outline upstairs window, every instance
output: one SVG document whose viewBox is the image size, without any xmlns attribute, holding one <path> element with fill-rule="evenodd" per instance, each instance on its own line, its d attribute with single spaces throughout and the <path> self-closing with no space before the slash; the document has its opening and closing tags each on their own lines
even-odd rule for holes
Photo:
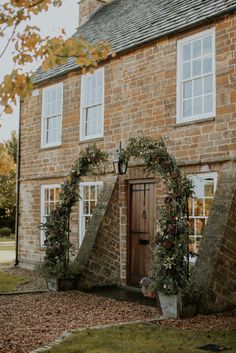
<svg viewBox="0 0 236 353">
<path fill-rule="evenodd" d="M 41 186 L 41 223 L 45 223 L 52 210 L 54 210 L 57 206 L 59 201 L 59 197 L 60 185 L 56 184 L 53 185 L 45 185 Z M 45 239 L 45 235 L 43 230 L 41 230 L 40 239 L 40 244 L 42 248 L 44 245 Z"/>
<path fill-rule="evenodd" d="M 92 74 L 88 73 L 82 77 L 81 82 L 81 101 L 80 124 L 80 140 L 87 140 L 101 137 L 103 136 L 104 116 L 104 69 L 102 68 L 97 70 Z"/>
<path fill-rule="evenodd" d="M 61 144 L 61 133 L 62 117 L 63 95 L 63 84 L 61 83 L 46 88 L 43 90 L 42 113 L 42 127 L 41 146 L 42 148 L 49 147 L 57 146 Z"/>
<path fill-rule="evenodd" d="M 189 201 L 189 210 L 190 232 L 190 250 L 193 254 L 197 255 L 199 251 L 200 242 L 203 236 L 204 231 L 209 215 L 211 209 L 216 188 L 217 180 L 217 173 L 203 173 L 199 174 L 191 175 L 188 177 L 192 180 L 194 188 L 194 192 L 193 196 Z M 192 257 L 190 257 L 190 261 L 194 263 L 196 255 Z"/>
<path fill-rule="evenodd" d="M 178 41 L 177 50 L 177 123 L 180 123 L 213 117 L 215 116 L 215 33 L 214 28 L 183 39 Z"/>
</svg>

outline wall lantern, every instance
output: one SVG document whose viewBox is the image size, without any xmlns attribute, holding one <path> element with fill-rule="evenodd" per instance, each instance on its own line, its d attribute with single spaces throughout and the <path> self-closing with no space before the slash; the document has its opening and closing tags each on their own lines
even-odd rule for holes
<svg viewBox="0 0 236 353">
<path fill-rule="evenodd" d="M 117 153 L 113 161 L 113 165 L 115 174 L 118 175 L 122 175 L 126 174 L 128 165 L 126 161 L 122 160 L 121 156 L 122 150 L 121 145 L 121 141 L 120 144 L 119 150 L 117 150 Z"/>
</svg>

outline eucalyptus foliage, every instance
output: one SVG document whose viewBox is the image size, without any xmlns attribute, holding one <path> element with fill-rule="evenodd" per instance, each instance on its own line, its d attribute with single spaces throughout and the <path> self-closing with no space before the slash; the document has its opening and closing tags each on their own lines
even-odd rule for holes
<svg viewBox="0 0 236 353">
<path fill-rule="evenodd" d="M 142 158 L 148 171 L 154 173 L 159 173 L 167 190 L 167 194 L 164 201 L 164 205 L 161 207 L 159 223 L 160 229 L 153 252 L 154 260 L 150 271 L 151 289 L 155 291 L 160 291 L 169 294 L 178 294 L 181 290 L 185 288 L 188 282 L 188 252 L 189 234 L 188 215 L 187 200 L 192 194 L 192 183 L 179 168 L 175 159 L 168 152 L 163 139 L 157 141 L 150 138 L 141 137 L 131 139 L 127 147 L 122 153 L 121 159 L 127 163 L 131 157 L 136 158 Z"/>
<path fill-rule="evenodd" d="M 46 222 L 39 226 L 43 229 L 46 238 L 45 243 L 45 256 L 42 262 L 39 264 L 38 269 L 45 277 L 56 277 L 61 278 L 76 275 L 79 270 L 72 261 L 71 256 L 72 245 L 69 239 L 70 232 L 69 225 L 70 217 L 73 207 L 79 199 L 79 185 L 82 176 L 99 174 L 102 168 L 106 166 L 108 158 L 107 154 L 97 149 L 95 145 L 93 145 L 80 152 L 79 159 L 74 164 L 68 176 L 61 186 L 61 190 L 59 196 L 59 202 L 57 207 L 50 214 L 47 218 Z"/>
</svg>

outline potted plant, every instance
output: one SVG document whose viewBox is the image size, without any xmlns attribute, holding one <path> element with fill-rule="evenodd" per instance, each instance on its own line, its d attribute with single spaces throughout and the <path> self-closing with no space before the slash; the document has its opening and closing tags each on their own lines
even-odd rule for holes
<svg viewBox="0 0 236 353">
<path fill-rule="evenodd" d="M 188 227 L 187 206 L 186 197 L 177 196 L 170 192 L 169 195 L 165 198 L 164 205 L 161 210 L 160 223 L 160 231 L 159 231 L 153 253 L 154 257 L 150 275 L 151 283 L 151 288 L 157 292 L 163 316 L 168 317 L 178 318 L 181 311 L 181 294 L 188 284 L 188 252 L 189 240 Z"/>
<path fill-rule="evenodd" d="M 46 240 L 45 241 L 45 255 L 42 261 L 37 266 L 38 272 L 46 279 L 49 290 L 67 290 L 74 289 L 76 284 L 76 278 L 79 274 L 79 270 L 73 260 L 73 247 L 69 240 L 69 234 L 70 232 L 68 224 L 68 219 L 65 215 L 65 212 L 59 207 L 51 212 L 45 223 L 40 225 L 40 227 L 45 233 Z"/>
<path fill-rule="evenodd" d="M 155 299 L 156 297 L 156 292 L 151 290 L 150 289 L 151 281 L 148 277 L 144 277 L 140 280 L 140 284 L 142 292 L 144 296 L 149 298 L 150 299 Z"/>
</svg>

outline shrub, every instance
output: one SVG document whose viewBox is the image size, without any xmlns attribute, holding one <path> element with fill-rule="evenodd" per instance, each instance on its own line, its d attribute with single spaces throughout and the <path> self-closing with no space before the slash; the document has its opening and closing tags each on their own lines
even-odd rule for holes
<svg viewBox="0 0 236 353">
<path fill-rule="evenodd" d="M 11 233 L 11 229 L 7 227 L 2 228 L 0 230 L 0 234 L 1 236 L 10 237 Z"/>
</svg>

